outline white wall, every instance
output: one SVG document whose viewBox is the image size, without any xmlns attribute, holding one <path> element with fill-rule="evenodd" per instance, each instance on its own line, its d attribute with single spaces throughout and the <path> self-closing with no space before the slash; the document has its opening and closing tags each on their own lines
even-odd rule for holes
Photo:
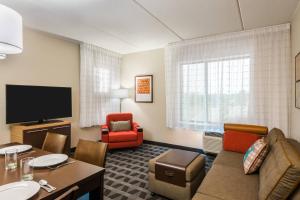
<svg viewBox="0 0 300 200">
<path fill-rule="evenodd" d="M 123 62 L 121 68 L 121 85 L 122 87 L 131 89 L 131 98 L 123 100 L 122 107 L 122 112 L 132 112 L 136 121 L 144 128 L 144 139 L 148 140 L 181 145 L 197 148 L 202 148 L 202 134 L 200 133 L 184 130 L 175 130 L 166 128 L 166 119 L 165 82 L 164 59 L 164 50 L 162 49 L 130 54 L 123 56 Z M 154 103 L 134 103 L 134 76 L 143 74 L 152 74 L 154 81 Z"/>
<path fill-rule="evenodd" d="M 94 140 L 99 140 L 99 128 L 80 129 L 78 125 L 79 123 L 79 47 L 78 43 L 68 41 L 48 34 L 25 28 L 24 31 L 24 52 L 21 54 L 8 56 L 7 60 L 0 60 L 0 144 L 10 142 L 9 126 L 5 125 L 5 84 L 17 84 L 59 86 L 72 87 L 73 95 L 73 116 L 70 120 L 72 121 L 72 146 L 76 145 L 79 138 Z M 163 49 L 162 49 L 124 55 L 121 70 L 121 85 L 125 88 L 131 88 L 131 98 L 123 101 L 122 106 L 123 112 L 132 112 L 136 121 L 140 123 L 144 128 L 145 132 L 145 139 L 149 140 L 182 145 L 198 148 L 202 148 L 202 134 L 195 132 L 184 130 L 175 130 L 166 128 L 166 114 L 165 109 L 166 105 L 165 98 L 165 90 L 164 53 Z M 153 74 L 154 78 L 154 103 L 134 103 L 134 76 L 142 74 Z M 294 58 L 300 50 L 300 8 L 292 21 L 292 57 L 293 63 L 292 68 L 294 73 Z M 291 108 L 292 113 L 291 118 L 291 133 L 293 138 L 300 140 L 300 109 L 294 108 L 294 74 L 291 83 L 293 86 Z"/>
<path fill-rule="evenodd" d="M 292 93 L 291 112 L 291 136 L 299 141 L 300 141 L 300 109 L 295 108 L 295 57 L 300 51 L 300 10 L 299 5 L 292 21 L 291 28 L 291 34 L 292 54 L 292 73 L 293 71 L 292 78 Z"/>
<path fill-rule="evenodd" d="M 73 116 L 70 120 L 72 121 L 72 146 L 75 146 L 79 137 L 94 140 L 98 140 L 99 138 L 98 134 L 99 128 L 82 129 L 78 128 L 79 120 L 79 44 L 74 42 L 68 41 L 48 34 L 25 28 L 24 31 L 24 50 L 22 54 L 16 55 L 9 55 L 7 59 L 4 60 L 0 60 L 0 144 L 10 142 L 10 134 L 9 127 L 5 123 L 5 84 L 43 85 L 48 86 L 59 86 L 72 87 Z"/>
</svg>

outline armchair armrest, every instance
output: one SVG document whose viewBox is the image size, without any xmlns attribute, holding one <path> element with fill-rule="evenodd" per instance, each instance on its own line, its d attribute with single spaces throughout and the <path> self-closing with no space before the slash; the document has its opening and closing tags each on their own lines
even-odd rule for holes
<svg viewBox="0 0 300 200">
<path fill-rule="evenodd" d="M 101 131 L 103 135 L 106 134 L 108 134 L 109 133 L 109 129 L 107 125 L 101 125 Z"/>
<path fill-rule="evenodd" d="M 133 130 L 138 133 L 143 133 L 143 128 L 139 126 L 139 124 L 135 122 L 133 122 Z"/>
<path fill-rule="evenodd" d="M 143 132 L 143 128 L 141 127 L 137 127 L 137 132 L 140 133 L 138 132 Z"/>
</svg>

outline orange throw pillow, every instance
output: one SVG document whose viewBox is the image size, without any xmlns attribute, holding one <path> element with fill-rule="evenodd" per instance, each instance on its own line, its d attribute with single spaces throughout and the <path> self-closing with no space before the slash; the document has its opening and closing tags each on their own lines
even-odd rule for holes
<svg viewBox="0 0 300 200">
<path fill-rule="evenodd" d="M 229 131 L 225 131 L 223 141 L 223 149 L 227 151 L 230 151 L 242 153 L 244 154 L 249 148 L 252 145 L 259 139 L 261 138 L 261 136 L 254 134 L 253 134 L 246 132 L 235 131 L 227 130 Z"/>
</svg>

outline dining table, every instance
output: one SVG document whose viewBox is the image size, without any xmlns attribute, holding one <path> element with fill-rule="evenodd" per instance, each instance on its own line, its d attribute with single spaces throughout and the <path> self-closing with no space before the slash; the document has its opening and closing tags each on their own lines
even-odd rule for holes
<svg viewBox="0 0 300 200">
<path fill-rule="evenodd" d="M 103 200 L 104 180 L 104 175 L 105 169 L 88 163 L 73 159 L 69 157 L 67 162 L 76 161 L 69 164 L 59 167 L 55 169 L 45 168 L 33 168 L 33 181 L 45 180 L 57 189 L 50 193 L 41 188 L 37 194 L 30 199 L 35 200 L 52 200 L 58 197 L 63 194 L 70 189 L 77 186 L 79 188 L 77 192 L 78 196 L 79 197 L 89 192 L 89 199 L 96 200 Z M 34 147 L 26 153 L 21 153 L 17 157 L 18 163 L 18 167 L 13 170 L 5 170 L 5 157 L 2 155 L 0 155 L 0 186 L 6 184 L 19 181 L 21 180 L 20 171 L 20 167 L 19 163 L 22 158 L 31 157 L 37 157 L 49 154 L 52 154 L 50 153 Z M 16 145 L 19 143 L 9 143 L 7 144 L 0 145 L 0 148 L 8 147 L 9 146 Z"/>
</svg>

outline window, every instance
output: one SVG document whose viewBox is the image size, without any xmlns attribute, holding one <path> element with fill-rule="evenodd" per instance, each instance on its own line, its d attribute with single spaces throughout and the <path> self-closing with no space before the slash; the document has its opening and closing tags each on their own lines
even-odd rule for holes
<svg viewBox="0 0 300 200">
<path fill-rule="evenodd" d="M 249 80 L 250 76 L 250 58 L 244 55 L 243 57 L 214 60 L 203 62 L 181 65 L 181 77 L 180 114 L 180 120 L 182 126 L 192 124 L 201 129 L 208 127 L 205 129 L 213 129 L 216 127 L 220 127 L 219 124 L 228 121 L 234 121 L 237 119 L 242 119 L 246 117 L 248 113 Z"/>
<path fill-rule="evenodd" d="M 94 68 L 95 70 L 95 76 L 96 82 L 95 87 L 96 85 L 95 91 L 98 93 L 108 93 L 111 88 L 111 82 L 110 71 L 109 69 L 101 68 Z"/>
</svg>

